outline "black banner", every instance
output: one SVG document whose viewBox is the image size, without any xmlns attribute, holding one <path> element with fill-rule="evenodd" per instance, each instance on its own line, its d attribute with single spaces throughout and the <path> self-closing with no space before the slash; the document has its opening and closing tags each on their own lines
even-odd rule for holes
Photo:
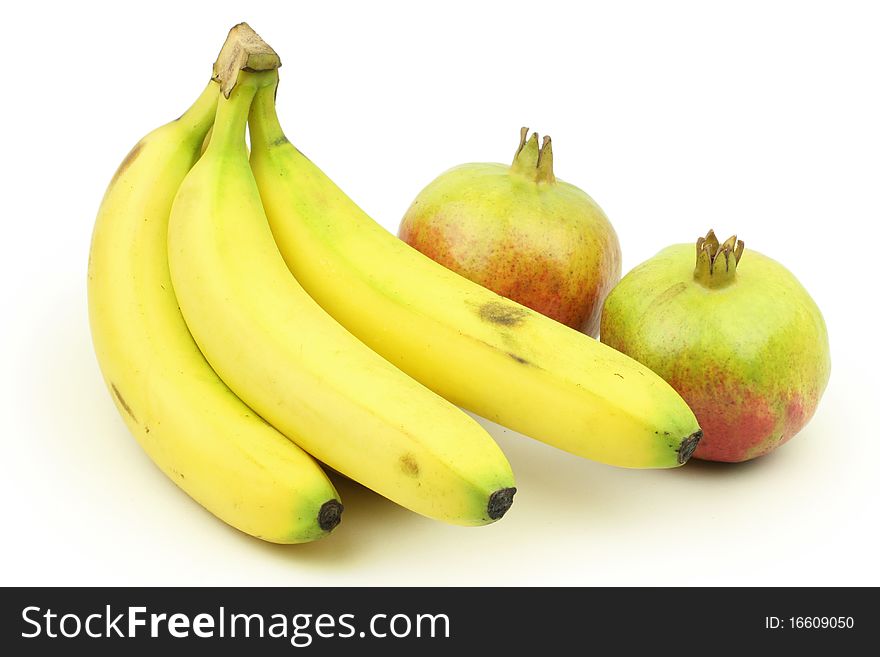
<svg viewBox="0 0 880 657">
<path fill-rule="evenodd" d="M 205 648 L 218 655 L 246 654 L 273 655 L 304 653 L 318 655 L 380 650 L 385 654 L 441 655 L 463 647 L 542 654 L 551 648 L 567 648 L 585 652 L 608 648 L 628 654 L 637 649 L 674 649 L 677 654 L 706 654 L 717 650 L 809 647 L 813 650 L 854 650 L 876 633 L 878 610 L 874 589 L 812 589 L 508 588 L 479 589 L 369 588 L 211 588 L 189 589 L 150 588 L 6 589 L 2 593 L 0 646 L 5 654 L 60 654 L 62 650 L 86 650 L 91 655 L 117 655 L 136 648 L 160 649 L 163 655 L 190 654 L 193 648 Z"/>
</svg>

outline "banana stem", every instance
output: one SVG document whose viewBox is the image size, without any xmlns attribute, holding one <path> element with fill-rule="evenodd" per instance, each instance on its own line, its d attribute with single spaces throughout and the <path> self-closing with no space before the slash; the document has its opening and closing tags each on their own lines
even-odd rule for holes
<svg viewBox="0 0 880 657">
<path fill-rule="evenodd" d="M 205 154 L 211 154 L 217 150 L 229 152 L 231 148 L 245 152 L 246 148 L 244 132 L 250 105 L 256 91 L 254 85 L 247 85 L 237 84 L 229 99 L 221 97 L 219 101 L 212 136 Z"/>
<path fill-rule="evenodd" d="M 215 111 L 213 111 L 217 104 L 219 92 L 218 84 L 212 80 L 208 84 L 201 94 L 189 109 L 175 121 L 186 128 L 188 132 L 195 134 L 205 134 L 209 129 L 214 120 L 215 115 Z"/>
<path fill-rule="evenodd" d="M 220 83 L 222 94 L 228 99 L 238 80 L 239 71 L 257 72 L 275 70 L 281 66 L 280 56 L 246 23 L 240 23 L 231 29 L 214 65 L 213 70 L 213 79 Z"/>
<path fill-rule="evenodd" d="M 246 125 L 252 103 L 258 91 L 264 88 L 273 88 L 277 83 L 277 72 L 273 70 L 268 72 L 254 73 L 243 71 L 239 72 L 237 81 L 229 98 L 220 97 L 212 135 L 206 153 L 211 154 L 215 149 L 229 153 L 231 149 L 239 149 L 244 152 L 246 157 L 247 146 L 244 138 Z"/>
<path fill-rule="evenodd" d="M 219 84 L 223 96 L 219 99 L 213 131 L 206 153 L 211 153 L 214 149 L 225 150 L 230 148 L 246 150 L 244 131 L 251 105 L 257 92 L 264 87 L 276 88 L 278 80 L 277 70 L 281 63 L 277 53 L 246 23 L 240 23 L 231 29 L 214 65 L 212 80 Z"/>
<path fill-rule="evenodd" d="M 263 87 L 257 93 L 250 110 L 249 124 L 252 148 L 256 150 L 260 148 L 283 144 L 288 142 L 278 119 L 275 102 L 276 85 Z"/>
</svg>

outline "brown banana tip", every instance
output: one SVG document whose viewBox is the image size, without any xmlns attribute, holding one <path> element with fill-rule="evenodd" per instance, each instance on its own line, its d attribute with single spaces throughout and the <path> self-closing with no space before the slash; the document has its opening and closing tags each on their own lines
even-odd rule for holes
<svg viewBox="0 0 880 657">
<path fill-rule="evenodd" d="M 691 457 L 696 449 L 703 435 L 702 429 L 697 431 L 689 436 L 682 441 L 678 450 L 678 464 L 685 464 Z"/>
<path fill-rule="evenodd" d="M 512 505 L 514 496 L 517 491 L 515 487 L 510 487 L 497 490 L 492 493 L 488 501 L 487 510 L 489 518 L 493 520 L 497 520 L 504 516 L 507 511 Z"/>
<path fill-rule="evenodd" d="M 323 530 L 328 532 L 333 530 L 340 522 L 342 513 L 344 509 L 343 505 L 338 500 L 332 499 L 324 503 L 319 510 L 318 519 L 319 527 Z"/>
</svg>

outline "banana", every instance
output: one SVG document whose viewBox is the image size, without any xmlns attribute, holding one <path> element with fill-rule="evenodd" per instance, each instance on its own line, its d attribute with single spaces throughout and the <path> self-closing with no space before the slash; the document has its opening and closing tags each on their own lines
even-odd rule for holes
<svg viewBox="0 0 880 657">
<path fill-rule="evenodd" d="M 97 357 L 108 388 L 126 424 L 152 460 L 176 484 L 216 516 L 245 533 L 276 543 L 296 543 L 314 540 L 327 534 L 339 521 L 342 507 L 335 489 L 317 463 L 243 404 L 219 379 L 198 350 L 179 311 L 170 278 L 167 255 L 167 227 L 171 205 L 179 184 L 198 157 L 200 145 L 214 118 L 220 87 L 213 81 L 184 115 L 144 137 L 121 163 L 106 192 L 96 220 L 89 257 L 88 288 L 90 324 Z"/>
<path fill-rule="evenodd" d="M 321 309 L 292 277 L 274 242 L 249 165 L 245 142 L 245 128 L 251 103 L 258 89 L 274 89 L 278 73 L 241 72 L 227 97 L 220 98 L 212 137 L 205 153 L 181 185 L 172 208 L 168 237 L 171 276 L 185 320 L 206 358 L 229 387 L 264 418 L 321 461 L 401 505 L 426 516 L 461 525 L 483 525 L 500 518 L 509 507 L 515 490 L 510 466 L 498 446 L 473 419 L 398 370 L 360 342 Z"/>
<path fill-rule="evenodd" d="M 259 91 L 250 113 L 251 164 L 271 229 L 288 267 L 311 296 L 339 322 L 385 358 L 444 397 L 487 418 L 572 453 L 614 465 L 638 468 L 676 467 L 689 459 L 702 435 L 694 415 L 678 394 L 651 370 L 603 344 L 471 282 L 436 263 L 380 227 L 286 138 L 276 116 L 273 87 Z"/>
</svg>

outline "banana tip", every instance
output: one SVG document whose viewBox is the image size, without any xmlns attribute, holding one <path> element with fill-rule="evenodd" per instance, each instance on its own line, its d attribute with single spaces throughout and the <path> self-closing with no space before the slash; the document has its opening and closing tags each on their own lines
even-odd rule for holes
<svg viewBox="0 0 880 657">
<path fill-rule="evenodd" d="M 338 500 L 332 499 L 323 504 L 319 510 L 318 519 L 318 523 L 321 529 L 328 532 L 334 529 L 340 523 L 342 514 L 344 507 Z"/>
<path fill-rule="evenodd" d="M 679 464 L 683 464 L 690 459 L 697 447 L 703 435 L 702 429 L 697 431 L 689 436 L 682 441 L 678 451 L 678 460 Z"/>
<path fill-rule="evenodd" d="M 513 503 L 513 499 L 517 489 L 512 487 L 497 490 L 492 493 L 488 501 L 487 510 L 489 518 L 493 520 L 501 519 Z"/>
</svg>

